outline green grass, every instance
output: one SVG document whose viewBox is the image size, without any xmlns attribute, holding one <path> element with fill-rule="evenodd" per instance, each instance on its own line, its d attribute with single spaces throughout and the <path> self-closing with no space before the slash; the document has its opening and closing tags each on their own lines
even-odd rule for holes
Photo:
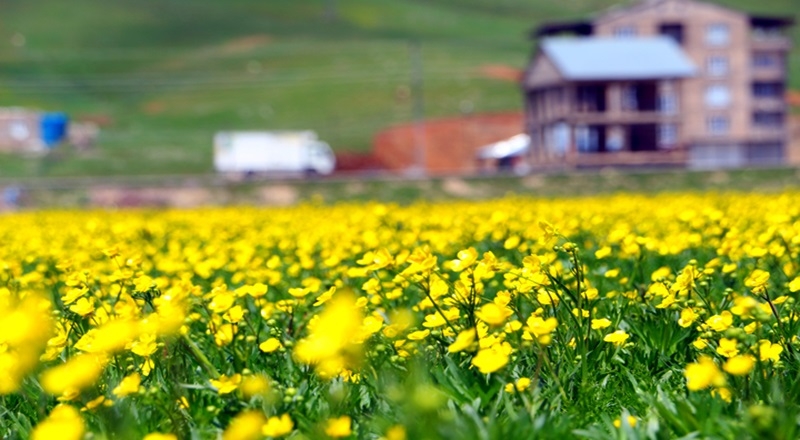
<svg viewBox="0 0 800 440">
<path fill-rule="evenodd" d="M 501 64 L 523 68 L 534 45 L 527 38 L 527 31 L 544 21 L 585 17 L 618 3 L 610 0 L 582 0 L 570 2 L 507 0 L 444 0 L 422 1 L 384 0 L 342 0 L 289 2 L 248 0 L 221 2 L 209 0 L 133 1 L 76 0 L 71 2 L 10 0 L 4 3 L 0 42 L 0 104 L 66 112 L 75 118 L 103 115 L 113 122 L 104 128 L 96 149 L 88 157 L 66 152 L 45 166 L 12 156 L 0 155 L 0 175 L 11 177 L 42 176 L 191 173 L 211 172 L 211 135 L 218 130 L 253 129 L 314 129 L 337 150 L 368 150 L 374 134 L 386 126 L 413 120 L 413 102 L 407 94 L 413 71 L 408 42 L 420 42 L 424 81 L 424 117 L 457 115 L 469 107 L 475 112 L 521 110 L 521 100 L 516 83 L 485 78 L 477 70 L 484 64 Z M 726 0 L 724 4 L 761 13 L 791 14 L 794 0 L 777 0 L 755 4 L 741 0 Z M 800 88 L 800 26 L 793 29 L 792 86 Z M 25 36 L 25 45 L 19 48 L 9 44 L 17 32 Z"/>
</svg>

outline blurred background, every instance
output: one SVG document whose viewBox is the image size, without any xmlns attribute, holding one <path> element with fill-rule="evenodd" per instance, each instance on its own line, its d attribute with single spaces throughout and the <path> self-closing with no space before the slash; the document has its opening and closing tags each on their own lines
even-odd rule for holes
<svg viewBox="0 0 800 440">
<path fill-rule="evenodd" d="M 59 123 L 69 123 L 69 138 L 53 149 L 50 141 L 31 154 L 0 151 L 0 178 L 200 174 L 213 173 L 213 135 L 220 130 L 312 130 L 334 150 L 340 167 L 353 169 L 377 167 L 369 153 L 381 134 L 399 125 L 443 118 L 462 124 L 478 124 L 488 113 L 496 124 L 522 128 L 521 117 L 523 101 L 518 80 L 536 45 L 530 32 L 544 22 L 587 18 L 614 5 L 627 5 L 633 2 L 605 0 L 236 0 L 224 2 L 213 0 L 5 0 L 0 6 L 0 114 L 50 118 L 51 135 L 58 137 Z M 797 0 L 717 0 L 721 4 L 752 13 L 795 16 L 800 8 Z M 792 27 L 789 90 L 800 90 L 800 25 Z M 11 134 L 21 138 L 32 133 L 20 125 Z"/>
</svg>

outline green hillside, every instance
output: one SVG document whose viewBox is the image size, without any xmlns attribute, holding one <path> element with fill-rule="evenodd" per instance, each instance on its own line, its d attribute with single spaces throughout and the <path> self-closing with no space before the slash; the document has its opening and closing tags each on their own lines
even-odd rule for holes
<svg viewBox="0 0 800 440">
<path fill-rule="evenodd" d="M 7 0 L 0 4 L 0 106 L 19 106 L 66 112 L 73 117 L 106 121 L 95 149 L 79 155 L 66 149 L 48 158 L 24 159 L 0 155 L 0 176 L 198 173 L 211 171 L 211 135 L 219 129 L 314 129 L 337 150 L 367 150 L 378 129 L 416 117 L 410 89 L 416 66 L 423 72 L 424 117 L 521 109 L 521 98 L 515 83 L 486 75 L 487 66 L 524 67 L 533 46 L 526 33 L 542 21 L 579 18 L 619 3 L 609 0 L 577 0 L 557 2 L 542 0 L 239 0 L 224 2 L 215 0 Z M 758 3 L 742 0 L 720 2 L 756 13 L 792 14 L 798 0 L 772 0 Z M 800 27 L 793 29 L 792 86 L 800 89 Z"/>
</svg>

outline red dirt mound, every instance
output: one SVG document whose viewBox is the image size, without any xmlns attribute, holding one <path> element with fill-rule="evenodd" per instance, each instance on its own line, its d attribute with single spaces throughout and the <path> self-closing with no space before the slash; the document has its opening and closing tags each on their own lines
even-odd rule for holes
<svg viewBox="0 0 800 440">
<path fill-rule="evenodd" d="M 478 69 L 478 73 L 486 78 L 514 82 L 518 82 L 522 79 L 523 72 L 522 70 L 511 66 L 499 64 L 488 64 L 482 66 Z"/>
<path fill-rule="evenodd" d="M 348 152 L 336 152 L 336 172 L 371 171 L 378 171 L 383 170 L 386 168 L 381 161 L 372 153 Z"/>
<path fill-rule="evenodd" d="M 477 150 L 486 145 L 524 132 L 523 114 L 518 112 L 491 114 L 479 114 L 462 117 L 430 120 L 418 124 L 412 123 L 395 126 L 382 131 L 375 136 L 373 144 L 373 155 L 390 171 L 406 171 L 423 161 L 426 172 L 431 174 L 472 173 L 480 170 L 481 165 L 476 157 Z"/>
</svg>

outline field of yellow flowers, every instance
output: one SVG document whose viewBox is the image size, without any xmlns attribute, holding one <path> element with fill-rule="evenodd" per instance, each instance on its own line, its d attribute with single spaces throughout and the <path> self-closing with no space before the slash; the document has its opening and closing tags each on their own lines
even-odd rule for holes
<svg viewBox="0 0 800 440">
<path fill-rule="evenodd" d="M 12 439 L 189 439 L 336 438 L 400 439 L 583 438 L 797 438 L 800 434 L 800 326 L 797 301 L 800 288 L 800 191 L 774 194 L 703 194 L 621 195 L 552 200 L 514 197 L 482 202 L 308 205 L 279 209 L 231 208 L 155 211 L 44 211 L 2 215 L 0 235 L 0 436 Z"/>
</svg>

